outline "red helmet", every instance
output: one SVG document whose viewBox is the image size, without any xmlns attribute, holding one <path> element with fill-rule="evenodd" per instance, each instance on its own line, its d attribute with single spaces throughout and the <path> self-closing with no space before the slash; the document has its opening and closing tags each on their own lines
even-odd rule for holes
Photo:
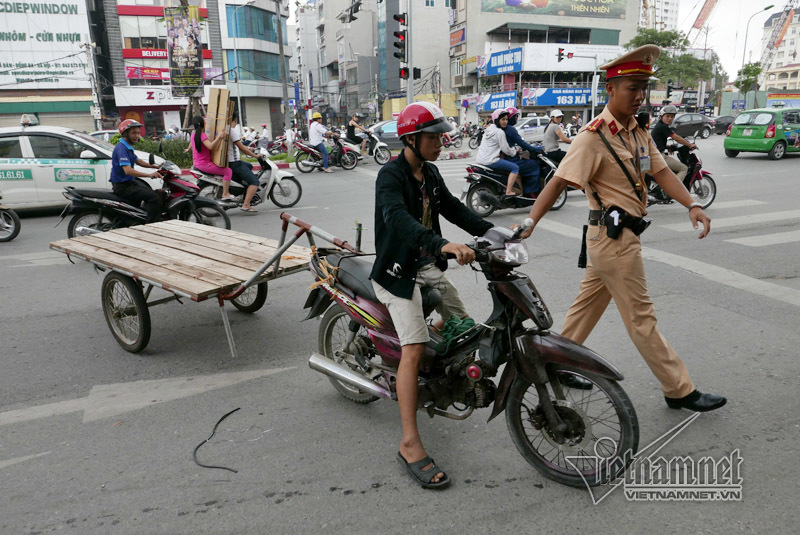
<svg viewBox="0 0 800 535">
<path fill-rule="evenodd" d="M 441 109 L 432 103 L 424 102 L 417 102 L 407 105 L 397 118 L 397 127 L 398 137 L 402 137 L 406 135 L 421 132 L 446 133 L 453 129 Z"/>
<path fill-rule="evenodd" d="M 513 120 L 514 117 L 519 115 L 520 111 L 515 107 L 511 106 L 511 107 L 506 108 L 507 114 L 508 112 L 509 121 Z"/>
<path fill-rule="evenodd" d="M 137 121 L 132 119 L 128 119 L 121 122 L 118 128 L 120 135 L 124 135 L 126 131 L 134 127 L 142 127 L 143 125 Z"/>
</svg>

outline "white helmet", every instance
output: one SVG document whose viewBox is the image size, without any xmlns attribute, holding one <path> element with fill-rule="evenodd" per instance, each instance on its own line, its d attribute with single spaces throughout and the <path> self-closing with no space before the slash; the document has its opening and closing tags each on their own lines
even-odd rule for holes
<svg viewBox="0 0 800 535">
<path fill-rule="evenodd" d="M 562 111 L 557 109 L 555 109 L 551 111 L 549 115 L 551 119 L 554 118 L 559 117 L 563 117 L 563 115 L 564 115 Z"/>
<path fill-rule="evenodd" d="M 676 106 L 672 105 L 667 105 L 662 108 L 660 112 L 660 115 L 671 114 L 677 114 L 678 110 Z"/>
</svg>

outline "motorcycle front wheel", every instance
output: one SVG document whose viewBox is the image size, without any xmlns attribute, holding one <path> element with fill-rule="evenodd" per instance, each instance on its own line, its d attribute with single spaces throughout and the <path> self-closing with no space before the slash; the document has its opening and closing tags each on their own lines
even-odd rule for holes
<svg viewBox="0 0 800 535">
<path fill-rule="evenodd" d="M 693 201 L 701 204 L 702 209 L 705 209 L 712 204 L 716 196 L 716 185 L 713 179 L 709 176 L 705 176 L 690 183 L 689 192 L 693 199 Z"/>
<path fill-rule="evenodd" d="M 478 148 L 479 144 L 477 136 L 474 136 L 470 138 L 468 145 L 470 149 L 474 150 Z"/>
<path fill-rule="evenodd" d="M 551 211 L 556 211 L 562 208 L 565 204 L 567 200 L 567 188 L 565 188 L 557 198 L 554 203 L 550 210 Z"/>
<path fill-rule="evenodd" d="M 484 199 L 488 197 L 496 197 L 495 192 L 490 188 L 483 184 L 477 184 L 469 188 L 466 199 L 466 206 L 477 215 L 481 217 L 489 217 L 496 209 L 496 205 Z"/>
<path fill-rule="evenodd" d="M 302 196 L 302 189 L 301 185 L 297 179 L 293 177 L 284 177 L 279 182 L 274 184 L 269 194 L 270 198 L 274 204 L 281 208 L 288 208 L 297 204 Z"/>
<path fill-rule="evenodd" d="M 194 208 L 190 205 L 186 205 L 181 210 L 179 214 L 179 220 L 231 230 L 231 221 L 224 209 L 219 206 L 195 206 Z"/>
<path fill-rule="evenodd" d="M 308 153 L 304 152 L 301 152 L 296 155 L 295 162 L 296 167 L 300 172 L 304 173 L 308 173 L 314 170 L 316 166 L 312 165 L 313 161 Z"/>
<path fill-rule="evenodd" d="M 367 353 L 371 343 L 364 328 L 360 327 L 352 342 L 348 343 L 349 327 L 351 320 L 347 313 L 337 306 L 332 306 L 324 315 L 321 321 L 318 335 L 319 353 L 339 364 L 347 365 L 353 372 L 364 376 L 368 380 L 373 379 L 363 371 L 352 355 L 358 349 L 363 356 Z M 367 404 L 380 398 L 371 394 L 365 393 L 354 387 L 339 381 L 333 377 L 329 377 L 330 382 L 339 393 L 347 399 L 359 404 Z"/>
<path fill-rule="evenodd" d="M 21 227 L 21 222 L 19 216 L 12 209 L 0 209 L 0 242 L 7 242 L 12 240 L 19 234 Z"/>
<path fill-rule="evenodd" d="M 355 168 L 358 162 L 358 157 L 355 152 L 348 151 L 342 154 L 340 163 L 342 167 L 346 170 L 351 170 Z"/>
<path fill-rule="evenodd" d="M 462 147 L 463 142 L 462 139 L 459 138 L 454 140 L 453 139 L 452 146 L 457 149 Z"/>
<path fill-rule="evenodd" d="M 608 483 L 620 475 L 632 460 L 638 448 L 639 436 L 638 420 L 630 399 L 618 383 L 566 365 L 555 364 L 546 367 L 551 381 L 559 381 L 559 376 L 570 375 L 592 382 L 592 390 L 577 390 L 562 385 L 564 399 L 556 399 L 550 384 L 546 386 L 555 409 L 561 420 L 567 426 L 564 442 L 557 441 L 542 408 L 538 392 L 533 384 L 519 375 L 511 387 L 506 412 L 506 420 L 513 442 L 526 461 L 548 478 L 565 485 L 584 488 Z"/>
<path fill-rule="evenodd" d="M 97 210 L 91 210 L 89 211 L 83 211 L 79 212 L 72 217 L 67 228 L 68 238 L 73 238 L 77 236 L 76 231 L 79 227 L 86 227 L 104 232 L 112 229 L 112 221 Z"/>
<path fill-rule="evenodd" d="M 386 147 L 380 147 L 375 150 L 374 156 L 375 162 L 379 164 L 379 165 L 383 165 L 387 163 L 391 158 L 391 151 Z"/>
</svg>

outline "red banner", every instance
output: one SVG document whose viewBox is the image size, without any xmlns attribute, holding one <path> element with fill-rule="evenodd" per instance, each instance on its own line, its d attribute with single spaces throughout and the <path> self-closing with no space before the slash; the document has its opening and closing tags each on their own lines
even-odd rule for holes
<svg viewBox="0 0 800 535">
<path fill-rule="evenodd" d="M 778 48 L 784 38 L 789 26 L 793 21 L 795 13 L 795 9 L 791 9 L 786 20 L 779 36 L 772 48 Z"/>
<path fill-rule="evenodd" d="M 702 29 L 714 8 L 716 6 L 717 0 L 706 0 L 705 4 L 699 13 L 697 18 L 692 28 L 698 29 Z"/>
<path fill-rule="evenodd" d="M 169 68 L 160 68 L 136 66 L 131 66 L 125 65 L 126 73 L 126 79 L 148 79 L 169 80 Z"/>
<path fill-rule="evenodd" d="M 122 49 L 122 54 L 123 58 L 159 59 L 168 59 L 167 49 L 129 49 Z M 212 59 L 212 51 L 208 49 L 202 49 L 202 57 L 205 59 Z"/>
</svg>

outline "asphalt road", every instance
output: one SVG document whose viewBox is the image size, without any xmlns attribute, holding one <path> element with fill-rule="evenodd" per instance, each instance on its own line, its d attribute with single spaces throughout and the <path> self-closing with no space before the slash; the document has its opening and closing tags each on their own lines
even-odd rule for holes
<svg viewBox="0 0 800 535">
<path fill-rule="evenodd" d="M 774 163 L 759 155 L 722 156 L 722 136 L 699 141 L 701 158 L 717 180 L 718 198 L 708 212 L 713 219 L 711 236 L 699 242 L 682 206 L 656 206 L 649 211 L 655 222 L 644 236 L 646 268 L 662 331 L 685 361 L 699 389 L 727 395 L 730 403 L 720 411 L 702 415 L 658 454 L 719 459 L 738 449 L 742 459 L 742 502 L 673 501 L 633 502 L 619 488 L 595 506 L 588 491 L 554 484 L 532 469 L 515 450 L 502 417 L 487 424 L 485 409 L 463 422 L 420 416 L 421 431 L 429 452 L 455 481 L 450 489 L 436 493 L 417 488 L 394 459 L 401 432 L 396 404 L 383 401 L 360 407 L 338 396 L 325 377 L 307 368 L 307 357 L 317 349 L 317 321 L 302 322 L 302 306 L 312 277 L 304 272 L 271 282 L 266 306 L 255 315 L 230 314 L 240 358 L 230 358 L 218 309 L 212 302 L 162 305 L 151 309 L 154 327 L 150 346 L 138 356 L 124 352 L 111 337 L 100 308 L 101 275 L 84 262 L 72 266 L 63 255 L 48 250 L 48 242 L 67 237 L 55 214 L 22 214 L 22 232 L 14 242 L 0 244 L 0 490 L 0 534 L 42 534 L 60 530 L 84 534 L 441 533 L 469 532 L 508 533 L 796 533 L 798 465 L 793 461 L 800 425 L 798 406 L 798 311 L 800 304 L 798 155 Z M 521 269 L 532 277 L 549 306 L 558 328 L 584 274 L 577 268 L 578 232 L 586 213 L 583 194 L 571 192 L 567 206 L 545 218 L 528 243 L 532 261 Z M 377 166 L 373 163 L 349 172 L 302 175 L 303 199 L 291 213 L 353 242 L 355 219 L 365 223 L 364 248 L 372 248 L 373 184 Z M 637 408 L 642 448 L 691 415 L 666 409 L 656 382 L 631 343 L 612 304 L 587 343 L 624 371 L 623 386 Z M 475 317 L 487 316 L 490 304 L 483 280 L 468 268 L 454 268 L 448 272 Z M 279 210 L 266 203 L 256 215 L 232 213 L 233 229 L 278 238 Z M 192 461 L 192 449 L 207 438 L 218 418 L 239 406 L 198 454 L 202 462 L 234 468 L 239 472 L 201 468 Z M 439 163 L 450 189 L 460 192 L 465 159 Z M 502 212 L 490 218 L 500 226 L 523 220 L 526 211 Z M 467 240 L 465 233 L 446 223 L 444 233 L 450 240 Z"/>
</svg>

